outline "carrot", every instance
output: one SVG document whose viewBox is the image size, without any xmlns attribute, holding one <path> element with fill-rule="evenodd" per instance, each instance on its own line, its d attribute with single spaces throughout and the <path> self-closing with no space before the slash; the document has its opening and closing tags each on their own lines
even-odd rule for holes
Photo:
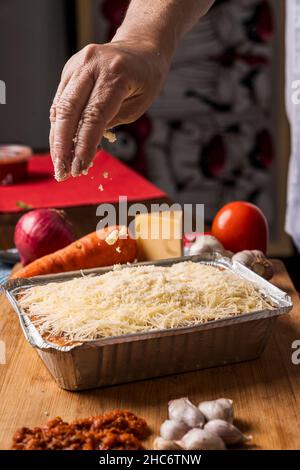
<svg viewBox="0 0 300 470">
<path fill-rule="evenodd" d="M 40 258 L 29 264 L 19 271 L 14 274 L 11 278 L 27 278 L 41 275 L 52 274 L 85 269 L 108 266 L 116 264 L 122 264 L 134 261 L 137 255 L 137 245 L 135 240 L 128 235 L 126 239 L 122 238 L 114 239 L 114 231 L 120 228 L 117 226 L 112 226 L 89 234 L 65 247 L 53 253 Z M 106 238 L 111 234 L 112 240 Z"/>
</svg>

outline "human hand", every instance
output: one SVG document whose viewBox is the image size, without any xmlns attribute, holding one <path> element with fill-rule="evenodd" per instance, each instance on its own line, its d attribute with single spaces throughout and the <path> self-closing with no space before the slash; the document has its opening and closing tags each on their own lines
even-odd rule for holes
<svg viewBox="0 0 300 470">
<path fill-rule="evenodd" d="M 159 53 L 157 48 L 150 42 L 138 40 L 134 41 L 117 41 L 102 45 L 91 44 L 76 54 L 69 60 L 64 68 L 59 86 L 50 113 L 51 128 L 50 135 L 50 148 L 55 170 L 55 176 L 58 181 L 63 181 L 71 175 L 76 176 L 87 173 L 103 135 L 106 130 L 121 124 L 132 122 L 141 116 L 148 108 L 159 92 L 169 69 L 171 58 Z"/>
</svg>

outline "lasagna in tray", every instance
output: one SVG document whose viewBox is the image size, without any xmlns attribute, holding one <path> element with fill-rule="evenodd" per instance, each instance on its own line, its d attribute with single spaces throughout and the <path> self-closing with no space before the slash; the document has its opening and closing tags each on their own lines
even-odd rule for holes
<svg viewBox="0 0 300 470">
<path fill-rule="evenodd" d="M 105 274 L 94 276 L 85 276 L 66 281 L 30 287 L 21 293 L 18 300 L 22 311 L 27 314 L 45 340 L 59 345 L 144 332 L 193 326 L 213 321 L 242 315 L 248 313 L 275 308 L 271 301 L 252 283 L 240 277 L 229 270 L 190 261 L 175 264 L 169 267 L 157 266 L 115 267 Z"/>
</svg>

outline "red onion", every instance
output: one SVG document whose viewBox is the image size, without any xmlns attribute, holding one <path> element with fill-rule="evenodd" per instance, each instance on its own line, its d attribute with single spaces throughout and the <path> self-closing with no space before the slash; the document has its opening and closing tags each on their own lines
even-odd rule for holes
<svg viewBox="0 0 300 470">
<path fill-rule="evenodd" d="M 35 260 L 63 248 L 73 242 L 75 238 L 71 224 L 66 219 L 63 212 L 53 209 L 39 209 L 27 213 L 21 217 L 16 226 L 14 237 L 15 244 L 19 251 L 22 263 L 26 265 Z"/>
</svg>

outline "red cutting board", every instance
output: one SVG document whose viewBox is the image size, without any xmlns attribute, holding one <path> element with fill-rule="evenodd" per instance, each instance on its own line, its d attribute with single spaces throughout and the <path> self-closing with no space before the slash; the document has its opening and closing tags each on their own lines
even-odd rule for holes
<svg viewBox="0 0 300 470">
<path fill-rule="evenodd" d="M 29 163 L 29 176 L 26 182 L 11 186 L 0 187 L 0 213 L 11 213 L 25 210 L 19 207 L 16 202 L 20 201 L 34 208 L 42 208 L 53 207 L 58 208 L 100 204 L 105 202 L 117 204 L 119 196 L 127 196 L 128 201 L 138 201 L 158 199 L 166 197 L 165 193 L 106 152 L 102 151 L 97 154 L 93 167 L 88 175 L 77 178 L 71 178 L 61 184 L 55 181 L 53 175 L 53 167 L 50 155 L 44 155 L 34 156 Z M 98 189 L 102 184 L 103 190 Z"/>
</svg>

